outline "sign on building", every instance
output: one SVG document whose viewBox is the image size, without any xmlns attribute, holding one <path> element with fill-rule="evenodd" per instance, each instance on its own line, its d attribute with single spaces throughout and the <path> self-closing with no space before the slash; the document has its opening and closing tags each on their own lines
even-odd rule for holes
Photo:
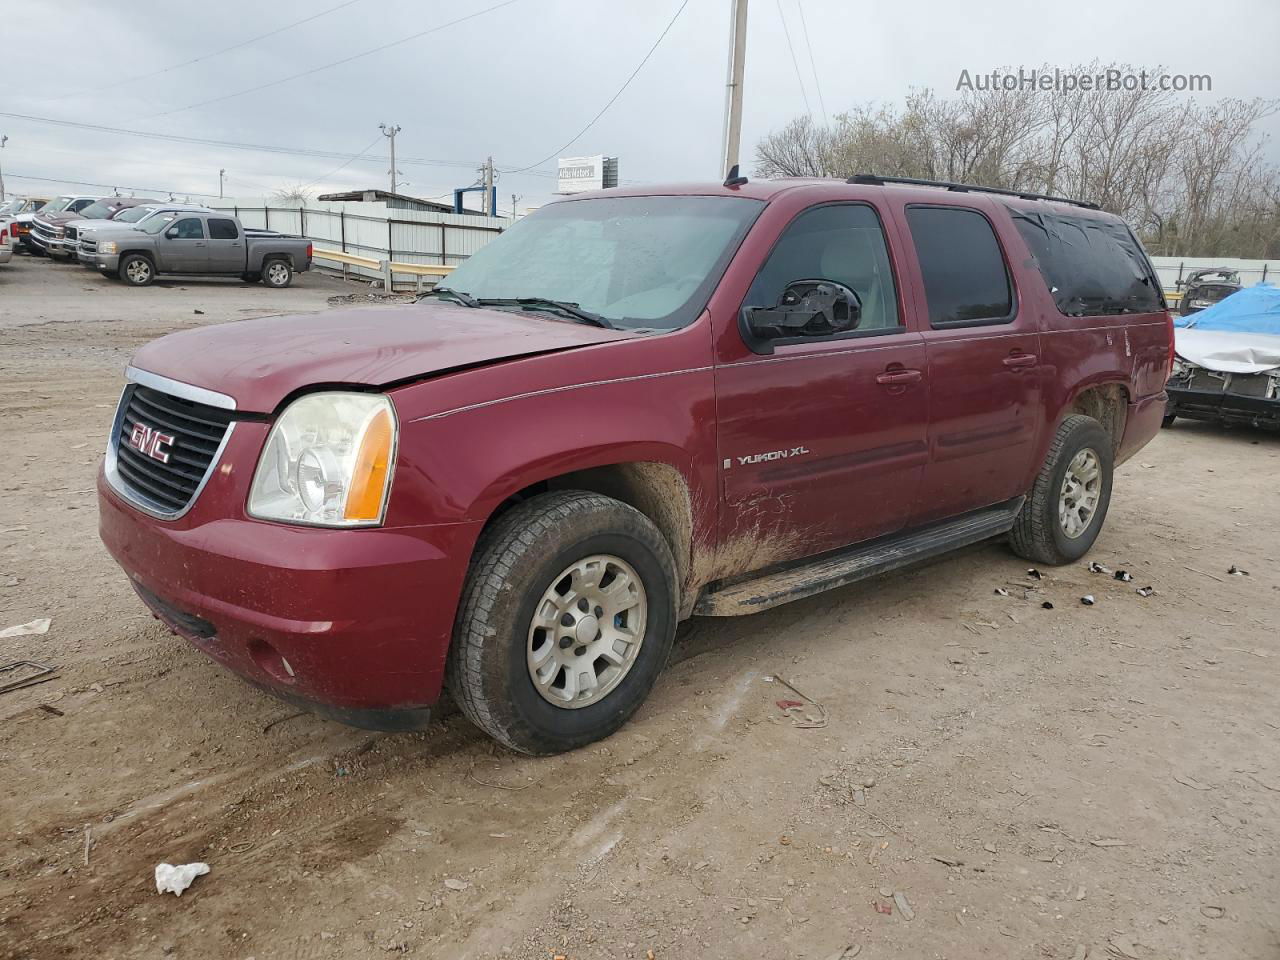
<svg viewBox="0 0 1280 960">
<path fill-rule="evenodd" d="M 558 184 L 557 193 L 566 194 L 616 187 L 618 183 L 618 159 L 602 156 L 561 158 L 558 163 Z"/>
</svg>

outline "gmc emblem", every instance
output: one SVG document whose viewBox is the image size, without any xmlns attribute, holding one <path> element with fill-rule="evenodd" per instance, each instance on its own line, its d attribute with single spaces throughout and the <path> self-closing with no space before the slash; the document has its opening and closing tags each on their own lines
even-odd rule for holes
<svg viewBox="0 0 1280 960">
<path fill-rule="evenodd" d="M 157 429 L 135 422 L 129 437 L 130 446 L 147 456 L 167 465 L 170 459 L 169 448 L 174 442 L 174 436 L 159 432 Z"/>
</svg>

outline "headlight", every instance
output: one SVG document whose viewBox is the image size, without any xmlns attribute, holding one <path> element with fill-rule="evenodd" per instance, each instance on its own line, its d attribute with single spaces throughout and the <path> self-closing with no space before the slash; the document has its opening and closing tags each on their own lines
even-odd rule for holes
<svg viewBox="0 0 1280 960">
<path fill-rule="evenodd" d="M 256 518 L 302 524 L 338 527 L 370 526 L 382 523 L 393 468 L 398 427 L 393 406 L 385 395 L 328 391 L 305 396 L 291 403 L 273 426 L 261 456 L 250 491 L 247 511 Z"/>
<path fill-rule="evenodd" d="M 1206 308 L 1212 305 L 1212 302 L 1208 300 L 1199 299 L 1190 301 L 1193 307 Z"/>
<path fill-rule="evenodd" d="M 99 243 L 96 251 L 101 254 L 114 255 L 117 251 L 117 243 L 113 241 L 106 241 Z"/>
</svg>

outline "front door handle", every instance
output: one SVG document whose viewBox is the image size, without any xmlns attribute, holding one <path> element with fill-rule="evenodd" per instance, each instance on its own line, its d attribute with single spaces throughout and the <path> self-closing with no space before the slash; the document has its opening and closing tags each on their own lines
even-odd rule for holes
<svg viewBox="0 0 1280 960">
<path fill-rule="evenodd" d="M 1022 368 L 1035 366 L 1039 358 L 1035 355 L 1018 353 L 1020 354 L 1013 354 L 1003 359 L 1002 363 L 1007 367 L 1014 368 Z"/>
<path fill-rule="evenodd" d="M 891 386 L 919 382 L 923 375 L 921 370 L 901 368 L 890 368 L 876 376 L 876 383 Z"/>
<path fill-rule="evenodd" d="M 205 243 L 202 241 L 198 241 L 193 244 L 196 247 L 204 247 Z"/>
</svg>

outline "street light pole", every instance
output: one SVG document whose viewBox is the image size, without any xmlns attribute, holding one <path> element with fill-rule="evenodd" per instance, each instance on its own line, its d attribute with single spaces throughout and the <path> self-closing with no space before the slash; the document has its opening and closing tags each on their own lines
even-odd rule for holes
<svg viewBox="0 0 1280 960">
<path fill-rule="evenodd" d="M 383 123 L 379 125 L 382 133 L 390 139 L 390 193 L 397 193 L 397 183 L 396 179 L 397 173 L 395 157 L 395 137 L 401 131 L 401 127 Z"/>
<path fill-rule="evenodd" d="M 5 199 L 5 191 L 2 170 L 2 166 L 0 166 L 0 203 L 3 203 Z M 7 135 L 0 135 L 0 150 L 2 150 L 8 139 Z"/>
<path fill-rule="evenodd" d="M 739 164 L 746 44 L 748 0 L 731 0 L 730 37 L 730 51 L 726 89 L 724 136 L 722 155 L 722 175 L 728 177 L 730 169 Z"/>
<path fill-rule="evenodd" d="M 226 170 L 221 168 L 219 171 L 219 200 L 224 198 L 223 186 Z"/>
</svg>

